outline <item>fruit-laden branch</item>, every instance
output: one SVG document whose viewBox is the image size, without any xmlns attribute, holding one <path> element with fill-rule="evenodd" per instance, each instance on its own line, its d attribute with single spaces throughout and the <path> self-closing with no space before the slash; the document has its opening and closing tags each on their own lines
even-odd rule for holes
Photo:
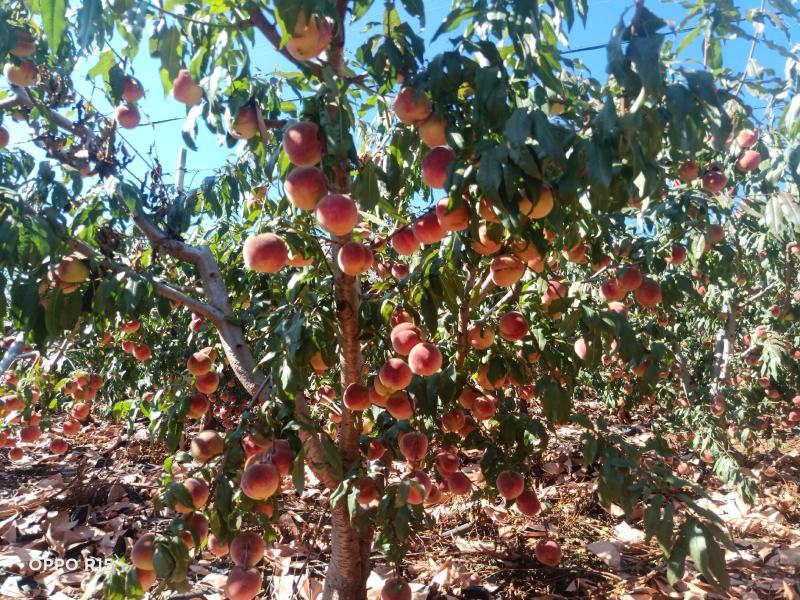
<svg viewBox="0 0 800 600">
<path fill-rule="evenodd" d="M 81 125 L 74 123 L 64 116 L 44 106 L 37 107 L 46 115 L 48 119 L 54 123 L 60 128 L 88 141 L 92 141 L 94 137 L 91 130 Z M 0 111 L 6 110 L 17 107 L 28 108 L 33 108 L 36 106 L 33 100 L 25 88 L 11 85 L 12 95 L 0 102 Z"/>
</svg>

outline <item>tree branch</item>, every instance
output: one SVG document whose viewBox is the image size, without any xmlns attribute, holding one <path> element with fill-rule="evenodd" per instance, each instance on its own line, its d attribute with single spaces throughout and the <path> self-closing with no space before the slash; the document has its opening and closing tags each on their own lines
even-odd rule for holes
<svg viewBox="0 0 800 600">
<path fill-rule="evenodd" d="M 285 47 L 281 47 L 281 43 L 282 37 L 274 24 L 270 23 L 261 11 L 257 9 L 251 9 L 249 12 L 250 20 L 253 24 L 275 48 L 279 52 L 288 60 L 298 67 L 301 71 L 310 72 L 319 78 L 322 78 L 322 70 L 320 66 L 313 63 L 307 63 L 297 60 L 289 53 Z"/>
</svg>

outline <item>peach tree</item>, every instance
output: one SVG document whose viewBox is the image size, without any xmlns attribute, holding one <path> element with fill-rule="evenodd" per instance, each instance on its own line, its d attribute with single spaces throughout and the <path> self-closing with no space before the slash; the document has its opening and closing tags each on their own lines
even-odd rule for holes
<svg viewBox="0 0 800 600">
<path fill-rule="evenodd" d="M 719 588 L 728 584 L 722 547 L 731 543 L 721 521 L 698 501 L 705 493 L 678 452 L 688 443 L 719 478 L 751 499 L 756 485 L 739 468 L 744 453 L 761 436 L 784 436 L 797 419 L 797 253 L 800 106 L 798 57 L 769 36 L 798 26 L 798 10 L 786 0 L 746 13 L 725 2 L 686 2 L 686 23 L 671 26 L 637 0 L 610 34 L 605 81 L 595 78 L 562 47 L 576 22 L 589 20 L 587 0 L 457 0 L 431 37 L 416 32 L 426 25 L 425 3 L 321 0 L 227 3 L 67 2 L 11 0 L 1 8 L 0 43 L 6 86 L 0 97 L 1 118 L 18 126 L 0 129 L 0 308 L 12 331 L 47 358 L 5 376 L 0 439 L 14 461 L 44 432 L 52 433 L 51 451 L 62 453 L 88 417 L 126 419 L 133 429 L 144 417 L 154 437 L 170 447 L 159 504 L 176 516 L 166 530 L 144 535 L 105 579 L 108 597 L 134 597 L 152 586 L 184 590 L 191 555 L 204 547 L 233 563 L 224 592 L 234 600 L 254 598 L 263 586 L 260 564 L 281 508 L 281 488 L 324 487 L 332 527 L 324 598 L 364 599 L 373 548 L 398 567 L 382 598 L 411 598 L 400 568 L 412 529 L 426 525 L 426 508 L 454 497 L 501 498 L 531 519 L 540 512 L 536 478 L 550 439 L 565 423 L 582 430 L 582 456 L 598 478 L 597 501 L 620 506 L 659 543 L 671 579 L 681 578 L 687 556 Z M 203 152 L 199 128 L 206 127 L 238 156 L 195 187 L 166 181 L 159 158 L 137 168 L 124 131 L 144 127 L 140 107 L 162 93 L 187 110 L 181 140 L 193 152 Z M 787 61 L 783 78 L 749 58 L 740 72 L 723 64 L 723 50 L 733 37 L 761 43 Z M 88 99 L 75 71 L 80 65 L 114 111 L 105 115 Z M 652 427 L 653 437 L 637 446 L 607 415 Z M 480 452 L 480 481 L 465 476 L 461 448 Z M 260 69 L 264 42 L 290 67 L 268 73 Z M 547 566 L 560 562 L 557 540 L 542 540 L 536 555 Z M 19 124 L 27 124 L 40 161 L 15 146 Z M 144 51 L 152 56 L 151 90 L 131 66 Z"/>
</svg>

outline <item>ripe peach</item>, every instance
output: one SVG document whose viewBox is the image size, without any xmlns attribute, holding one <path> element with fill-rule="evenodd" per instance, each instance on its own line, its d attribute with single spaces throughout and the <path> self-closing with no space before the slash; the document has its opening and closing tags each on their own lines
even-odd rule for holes
<svg viewBox="0 0 800 600">
<path fill-rule="evenodd" d="M 398 420 L 410 419 L 414 413 L 413 405 L 409 396 L 404 390 L 392 393 L 387 399 L 386 402 L 386 409 L 392 417 Z"/>
<path fill-rule="evenodd" d="M 496 405 L 494 399 L 488 396 L 479 396 L 473 401 L 472 412 L 473 416 L 479 421 L 483 421 L 491 419 L 496 414 Z"/>
<path fill-rule="evenodd" d="M 26 30 L 17 27 L 13 27 L 12 30 L 15 42 L 15 44 L 9 51 L 9 53 L 15 56 L 23 58 L 30 56 L 35 52 L 36 47 L 35 42 L 31 34 Z"/>
<path fill-rule="evenodd" d="M 756 144 L 758 140 L 758 134 L 754 131 L 750 129 L 744 129 L 739 131 L 736 138 L 737 143 L 741 148 L 746 149 L 752 148 Z"/>
<path fill-rule="evenodd" d="M 689 183 L 694 180 L 698 178 L 699 174 L 699 169 L 697 163 L 693 161 L 686 161 L 681 164 L 679 168 L 678 175 L 681 180 L 685 183 Z"/>
<path fill-rule="evenodd" d="M 118 126 L 127 129 L 134 129 L 139 125 L 141 117 L 138 108 L 133 104 L 126 103 L 117 106 L 114 112 L 114 118 Z"/>
<path fill-rule="evenodd" d="M 20 429 L 19 434 L 19 438 L 21 442 L 26 443 L 32 443 L 39 439 L 42 434 L 41 430 L 38 425 L 29 425 Z"/>
<path fill-rule="evenodd" d="M 394 111 L 400 121 L 409 124 L 426 119 L 431 114 L 432 110 L 431 102 L 426 94 L 411 87 L 404 87 L 399 92 L 394 101 Z"/>
<path fill-rule="evenodd" d="M 476 349 L 481 350 L 487 349 L 494 343 L 495 337 L 495 333 L 493 329 L 485 325 L 475 323 L 468 325 L 467 332 L 467 340 L 470 346 Z"/>
<path fill-rule="evenodd" d="M 285 241 L 280 237 L 272 233 L 264 233 L 247 237 L 243 247 L 243 254 L 245 266 L 249 269 L 261 273 L 275 273 L 287 265 L 289 252 Z"/>
<path fill-rule="evenodd" d="M 736 162 L 736 167 L 743 172 L 749 172 L 758 168 L 761 160 L 759 152 L 752 150 L 745 150 Z"/>
<path fill-rule="evenodd" d="M 458 401 L 465 409 L 470 410 L 473 408 L 474 403 L 477 398 L 481 396 L 477 391 L 470 387 L 465 387 L 459 396 Z"/>
<path fill-rule="evenodd" d="M 291 37 L 286 43 L 285 48 L 292 57 L 301 61 L 308 61 L 320 55 L 330 43 L 332 35 L 332 26 L 329 20 L 313 15 L 309 19 L 303 10 L 297 14 L 297 20 Z"/>
<path fill-rule="evenodd" d="M 144 570 L 154 570 L 153 557 L 155 549 L 155 534 L 148 533 L 141 536 L 133 545 L 131 551 L 131 561 L 135 567 Z"/>
<path fill-rule="evenodd" d="M 267 450 L 270 446 L 271 442 L 263 436 L 258 434 L 253 435 L 248 435 L 243 438 L 242 445 L 246 457 L 248 458 L 260 452 Z"/>
<path fill-rule="evenodd" d="M 183 521 L 185 529 L 181 534 L 183 540 L 187 547 L 192 548 L 195 546 L 195 537 L 199 544 L 203 544 L 207 538 L 209 529 L 208 519 L 201 513 L 195 512 L 183 517 Z"/>
<path fill-rule="evenodd" d="M 354 200 L 349 196 L 341 194 L 328 194 L 321 199 L 316 207 L 316 218 L 322 228 L 334 235 L 343 236 L 351 233 L 358 221 L 358 209 Z"/>
<path fill-rule="evenodd" d="M 416 236 L 410 227 L 404 227 L 393 234 L 391 240 L 392 246 L 399 255 L 412 255 L 421 245 L 420 241 Z"/>
<path fill-rule="evenodd" d="M 230 545 L 230 556 L 233 563 L 237 566 L 241 567 L 243 566 L 254 567 L 264 558 L 266 547 L 264 540 L 258 533 L 250 531 L 240 533 L 234 537 Z"/>
<path fill-rule="evenodd" d="M 9 450 L 8 457 L 11 462 L 18 462 L 23 459 L 24 454 L 22 449 L 18 447 L 13 447 Z"/>
<path fill-rule="evenodd" d="M 504 287 L 512 286 L 521 278 L 525 270 L 525 263 L 521 261 L 513 255 L 502 255 L 494 258 L 490 264 L 491 278 L 496 285 Z"/>
<path fill-rule="evenodd" d="M 85 421 L 88 417 L 91 409 L 90 405 L 86 403 L 79 402 L 79 403 L 74 404 L 70 412 L 72 418 L 77 420 L 81 422 Z"/>
<path fill-rule="evenodd" d="M 328 184 L 323 172 L 315 166 L 305 165 L 294 168 L 285 179 L 284 189 L 288 198 L 298 209 L 309 211 L 314 209 L 322 197 L 326 195 L 328 188 Z"/>
<path fill-rule="evenodd" d="M 144 90 L 140 80 L 130 76 L 125 76 L 123 83 L 123 89 L 121 97 L 124 100 L 128 102 L 136 102 L 144 96 Z"/>
<path fill-rule="evenodd" d="M 430 376 L 440 371 L 442 364 L 442 355 L 440 349 L 435 344 L 423 342 L 414 346 L 408 356 L 408 363 L 412 372 L 421 376 Z"/>
<path fill-rule="evenodd" d="M 629 267 L 621 270 L 617 277 L 617 282 L 619 290 L 626 293 L 637 289 L 641 284 L 643 280 L 643 275 L 637 268 Z"/>
<path fill-rule="evenodd" d="M 367 387 L 358 383 L 353 383 L 346 388 L 343 394 L 343 401 L 345 406 L 351 410 L 361 411 L 365 410 L 371 406 L 369 391 Z"/>
<path fill-rule="evenodd" d="M 529 326 L 527 321 L 523 314 L 517 311 L 509 311 L 501 316 L 499 320 L 499 332 L 501 337 L 508 341 L 518 341 L 524 338 L 527 334 L 529 330 Z"/>
<path fill-rule="evenodd" d="M 448 208 L 450 202 L 449 198 L 444 198 L 437 203 L 435 212 L 437 220 L 442 228 L 448 231 L 458 231 L 466 229 L 469 225 L 470 212 L 467 203 L 462 199 L 457 200 L 452 209 Z"/>
<path fill-rule="evenodd" d="M 208 548 L 211 553 L 218 558 L 221 558 L 227 555 L 229 551 L 229 546 L 223 542 L 212 533 L 208 536 Z"/>
<path fill-rule="evenodd" d="M 554 198 L 551 187 L 542 186 L 539 193 L 539 197 L 536 204 L 531 204 L 530 200 L 524 198 L 520 203 L 520 211 L 531 219 L 542 219 L 549 215 L 554 206 Z"/>
<path fill-rule="evenodd" d="M 172 95 L 176 100 L 189 106 L 199 105 L 202 101 L 203 95 L 203 89 L 198 85 L 196 85 L 190 73 L 187 69 L 181 69 L 173 82 Z"/>
<path fill-rule="evenodd" d="M 184 488 L 188 491 L 192 499 L 193 507 L 186 506 L 179 502 L 175 502 L 175 510 L 180 513 L 187 514 L 204 507 L 208 499 L 210 492 L 209 488 L 204 481 L 194 478 L 187 478 L 182 484 Z"/>
<path fill-rule="evenodd" d="M 494 379 L 489 377 L 489 363 L 484 363 L 479 366 L 477 375 L 476 376 L 476 380 L 481 387 L 488 390 L 500 388 L 504 387 L 507 382 L 507 377 L 505 374 L 497 375 L 493 375 Z"/>
<path fill-rule="evenodd" d="M 285 131 L 282 143 L 284 150 L 292 164 L 297 166 L 310 165 L 314 165 L 320 163 L 322 152 L 322 146 L 320 138 L 320 129 L 316 123 L 308 121 L 300 121 L 292 124 Z"/>
<path fill-rule="evenodd" d="M 463 472 L 458 471 L 447 476 L 445 480 L 449 491 L 454 495 L 465 495 L 470 493 L 472 487 L 472 483 L 468 477 Z"/>
<path fill-rule="evenodd" d="M 446 120 L 442 117 L 432 112 L 428 117 L 415 123 L 420 138 L 427 146 L 431 148 L 439 146 L 443 146 L 447 144 L 446 133 Z"/>
<path fill-rule="evenodd" d="M 206 374 L 196 378 L 195 385 L 198 392 L 205 394 L 212 394 L 219 388 L 219 374 L 214 371 L 210 371 Z"/>
<path fill-rule="evenodd" d="M 414 318 L 412 314 L 406 310 L 398 309 L 396 308 L 393 312 L 391 316 L 391 324 L 393 327 L 401 323 L 409 323 L 414 324 L 415 322 Z"/>
<path fill-rule="evenodd" d="M 412 600 L 412 592 L 408 583 L 401 577 L 394 577 L 386 580 L 381 591 L 381 595 L 380 600 Z"/>
<path fill-rule="evenodd" d="M 657 305 L 661 302 L 662 296 L 660 285 L 655 281 L 651 279 L 645 279 L 640 286 L 635 292 L 635 297 L 638 303 L 645 307 L 651 308 Z"/>
<path fill-rule="evenodd" d="M 524 476 L 518 472 L 510 470 L 504 470 L 496 477 L 496 486 L 500 495 L 507 500 L 513 500 L 520 496 L 524 490 Z"/>
<path fill-rule="evenodd" d="M 28 87 L 36 83 L 37 73 L 35 65 L 29 60 L 25 59 L 20 59 L 19 64 L 7 63 L 4 68 L 4 74 L 10 84 L 22 87 Z"/>
<path fill-rule="evenodd" d="M 224 588 L 225 597 L 230 600 L 251 600 L 259 594 L 262 584 L 262 576 L 260 571 L 255 568 L 245 568 L 236 566 L 231 569 L 228 575 Z"/>
<path fill-rule="evenodd" d="M 532 517 L 539 513 L 541 509 L 541 504 L 535 492 L 531 490 L 524 490 L 516 499 L 516 506 L 523 515 L 530 517 Z"/>
<path fill-rule="evenodd" d="M 403 263 L 393 263 L 391 266 L 391 273 L 394 278 L 399 280 L 403 279 L 409 275 L 410 268 L 407 264 Z"/>
<path fill-rule="evenodd" d="M 462 411 L 458 409 L 454 409 L 442 415 L 442 428 L 447 432 L 455 432 L 460 430 L 464 425 L 466 421 L 466 417 Z"/>
<path fill-rule="evenodd" d="M 679 244 L 674 244 L 672 247 L 670 256 L 667 260 L 670 264 L 677 265 L 681 264 L 685 261 L 687 257 L 687 253 L 686 249 L 683 245 Z"/>
<path fill-rule="evenodd" d="M 154 584 L 157 578 L 157 574 L 155 570 L 145 570 L 136 568 L 136 573 L 139 580 L 139 584 L 143 591 L 149 590 Z"/>
<path fill-rule="evenodd" d="M 424 244 L 434 244 L 440 242 L 444 236 L 446 232 L 442 225 L 441 225 L 435 212 L 428 212 L 417 220 L 412 226 L 412 230 L 417 239 Z"/>
<path fill-rule="evenodd" d="M 379 369 L 378 377 L 381 383 L 387 388 L 391 390 L 400 390 L 406 388 L 411 382 L 413 374 L 408 364 L 400 358 L 391 358 Z"/>
<path fill-rule="evenodd" d="M 346 274 L 352 276 L 357 276 L 362 274 L 369 270 L 373 264 L 374 260 L 372 251 L 364 245 L 358 242 L 351 240 L 342 245 L 337 254 L 337 262 L 341 270 Z"/>
<path fill-rule="evenodd" d="M 414 469 L 403 479 L 409 483 L 407 500 L 409 504 L 420 505 L 431 490 L 432 482 L 429 476 L 425 472 L 418 469 Z"/>
<path fill-rule="evenodd" d="M 600 293 L 606 301 L 610 303 L 619 301 L 625 298 L 626 292 L 621 289 L 618 280 L 614 278 L 606 280 L 600 287 Z"/>
<path fill-rule="evenodd" d="M 201 462 L 206 462 L 223 453 L 224 448 L 224 442 L 222 438 L 216 431 L 210 430 L 204 430 L 195 435 L 190 444 L 190 452 L 195 459 Z"/>
<path fill-rule="evenodd" d="M 429 186 L 436 189 L 443 189 L 446 183 L 448 171 L 448 167 L 456 160 L 456 153 L 448 146 L 438 146 L 428 151 L 421 161 L 422 180 Z"/>
<path fill-rule="evenodd" d="M 535 546 L 535 553 L 537 560 L 547 566 L 553 567 L 557 566 L 561 559 L 562 555 L 560 544 L 553 540 L 542 540 Z"/>
<path fill-rule="evenodd" d="M 60 455 L 66 453 L 68 449 L 68 445 L 66 441 L 60 438 L 55 438 L 50 441 L 49 449 L 53 454 Z"/>
<path fill-rule="evenodd" d="M 438 452 L 435 459 L 436 463 L 436 466 L 441 475 L 446 477 L 448 475 L 457 472 L 460 466 L 460 462 L 458 457 L 455 453 L 445 450 Z"/>
<path fill-rule="evenodd" d="M 0 127 L 0 149 L 6 148 L 10 140 L 10 135 L 7 129 L 3 127 Z"/>
<path fill-rule="evenodd" d="M 249 139 L 256 135 L 259 131 L 258 118 L 256 109 L 251 105 L 244 105 L 239 110 L 235 117 L 227 107 L 224 114 L 224 118 L 229 134 L 236 139 Z"/>
<path fill-rule="evenodd" d="M 82 283 L 88 279 L 90 273 L 87 264 L 77 256 L 71 255 L 65 257 L 60 261 L 55 270 L 55 275 L 61 282 L 71 284 L 77 284 Z"/>
<path fill-rule="evenodd" d="M 325 362 L 321 352 L 317 351 L 311 356 L 310 363 L 311 367 L 319 374 L 325 372 L 329 367 Z"/>
<path fill-rule="evenodd" d="M 412 349 L 418 344 L 422 342 L 422 336 L 420 330 L 410 323 L 401 323 L 394 327 L 391 332 L 390 337 L 394 350 L 399 354 L 406 357 Z"/>
<path fill-rule="evenodd" d="M 134 347 L 133 352 L 134 357 L 140 362 L 144 362 L 148 360 L 152 357 L 152 352 L 147 344 L 139 344 Z"/>
<path fill-rule="evenodd" d="M 280 483 L 280 477 L 277 468 L 271 464 L 254 464 L 246 469 L 242 476 L 240 484 L 243 493 L 248 497 L 255 500 L 266 500 L 278 491 Z"/>
<path fill-rule="evenodd" d="M 420 461 L 426 455 L 428 444 L 428 439 L 424 434 L 418 431 L 413 431 L 405 433 L 399 441 L 399 450 L 408 461 Z"/>
<path fill-rule="evenodd" d="M 204 375 L 210 371 L 213 365 L 211 358 L 207 354 L 200 352 L 196 352 L 191 355 L 187 361 L 187 370 L 196 377 Z"/>
<path fill-rule="evenodd" d="M 369 477 L 364 477 L 359 483 L 359 490 L 357 500 L 360 505 L 364 506 L 368 506 L 380 497 L 375 481 Z"/>
<path fill-rule="evenodd" d="M 78 434 L 81 429 L 81 425 L 79 421 L 73 418 L 68 418 L 63 422 L 62 427 L 62 434 L 66 436 L 74 436 Z"/>
<path fill-rule="evenodd" d="M 390 392 L 383 394 L 377 390 L 374 386 L 370 386 L 368 390 L 370 403 L 376 406 L 381 407 L 386 407 L 386 403 L 390 394 Z"/>
<path fill-rule="evenodd" d="M 141 321 L 135 319 L 128 321 L 122 323 L 121 328 L 124 333 L 133 333 L 138 332 L 141 327 Z"/>
<path fill-rule="evenodd" d="M 727 178 L 724 173 L 718 170 L 711 170 L 703 176 L 703 188 L 711 193 L 718 193 L 724 188 L 727 183 Z"/>
<path fill-rule="evenodd" d="M 381 441 L 376 439 L 371 439 L 369 445 L 367 455 L 368 460 L 376 460 L 380 458 L 384 455 L 386 451 L 385 447 Z"/>
</svg>

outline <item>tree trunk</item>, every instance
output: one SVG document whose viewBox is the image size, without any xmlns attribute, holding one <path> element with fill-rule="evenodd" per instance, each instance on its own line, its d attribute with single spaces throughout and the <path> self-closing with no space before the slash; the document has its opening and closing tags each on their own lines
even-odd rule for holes
<svg viewBox="0 0 800 600">
<path fill-rule="evenodd" d="M 349 512 L 346 504 L 343 500 L 332 511 L 332 522 L 331 541 L 332 555 L 326 574 L 322 600 L 366 600 L 366 582 L 370 572 L 370 556 L 373 536 L 371 530 L 359 531 L 351 526 Z"/>
</svg>

